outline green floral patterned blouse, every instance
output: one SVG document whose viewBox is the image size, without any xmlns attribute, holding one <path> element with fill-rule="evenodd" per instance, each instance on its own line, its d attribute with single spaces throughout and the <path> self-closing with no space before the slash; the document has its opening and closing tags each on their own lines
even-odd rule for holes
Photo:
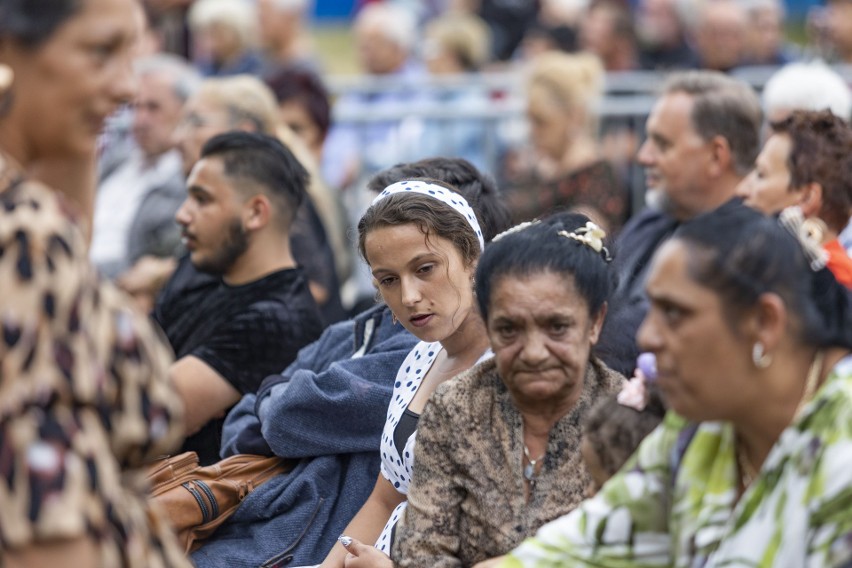
<svg viewBox="0 0 852 568">
<path fill-rule="evenodd" d="M 738 474 L 734 454 L 734 432 L 731 424 L 715 422 L 692 426 L 673 413 L 648 437 L 624 468 L 603 487 L 599 494 L 569 514 L 547 525 L 513 551 L 502 565 L 507 568 L 565 566 L 628 567 L 852 567 L 852 357 L 848 357 L 835 367 L 826 383 L 775 444 L 757 477 L 737 503 Z"/>
</svg>

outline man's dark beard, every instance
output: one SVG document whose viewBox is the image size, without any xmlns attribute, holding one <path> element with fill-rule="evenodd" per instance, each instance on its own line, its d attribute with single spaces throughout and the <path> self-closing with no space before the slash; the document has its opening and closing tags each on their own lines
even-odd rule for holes
<svg viewBox="0 0 852 568">
<path fill-rule="evenodd" d="M 218 276 L 224 275 L 234 264 L 240 256 L 244 254 L 248 247 L 248 236 L 241 223 L 240 219 L 234 219 L 228 224 L 226 238 L 218 250 L 212 256 L 197 263 L 193 260 L 193 265 L 200 271 Z"/>
</svg>

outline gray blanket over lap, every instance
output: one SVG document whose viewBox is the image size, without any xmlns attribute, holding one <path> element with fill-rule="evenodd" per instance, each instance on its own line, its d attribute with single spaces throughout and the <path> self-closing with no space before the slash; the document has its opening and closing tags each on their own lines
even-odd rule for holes
<svg viewBox="0 0 852 568">
<path fill-rule="evenodd" d="M 377 307 L 327 329 L 319 340 L 303 349 L 295 362 L 280 375 L 268 378 L 257 394 L 244 397 L 227 418 L 223 434 L 222 458 L 237 453 L 269 453 L 301 460 L 292 472 L 275 477 L 249 495 L 231 518 L 191 557 L 197 567 L 284 567 L 319 563 L 372 491 L 379 469 L 379 444 L 397 370 L 417 340 L 400 326 L 392 323 L 389 309 Z"/>
</svg>

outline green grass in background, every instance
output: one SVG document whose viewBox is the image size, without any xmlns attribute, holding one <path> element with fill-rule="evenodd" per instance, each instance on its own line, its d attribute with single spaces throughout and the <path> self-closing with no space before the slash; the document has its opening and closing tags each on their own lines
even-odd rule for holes
<svg viewBox="0 0 852 568">
<path fill-rule="evenodd" d="M 327 75 L 352 75 L 360 72 L 353 40 L 348 22 L 314 25 L 311 32 L 314 48 L 320 60 L 323 72 Z"/>
</svg>

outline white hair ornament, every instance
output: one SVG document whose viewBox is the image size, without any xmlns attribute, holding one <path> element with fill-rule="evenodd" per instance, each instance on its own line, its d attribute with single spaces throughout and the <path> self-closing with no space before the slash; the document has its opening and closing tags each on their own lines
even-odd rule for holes
<svg viewBox="0 0 852 568">
<path fill-rule="evenodd" d="M 532 221 L 526 221 L 509 228 L 492 238 L 492 242 L 496 242 L 503 238 L 507 236 L 524 230 L 541 222 L 538 220 L 534 220 Z"/>
<path fill-rule="evenodd" d="M 818 222 L 805 218 L 799 205 L 783 209 L 778 218 L 783 226 L 796 237 L 809 261 L 810 266 L 813 271 L 817 271 L 825 267 L 828 259 L 828 255 L 821 242 L 824 231 Z"/>
<path fill-rule="evenodd" d="M 612 260 L 608 250 L 603 243 L 603 239 L 606 238 L 606 232 L 595 223 L 588 221 L 585 226 L 578 228 L 571 232 L 563 230 L 556 233 L 560 236 L 577 241 L 591 248 L 602 256 L 607 263 Z"/>
</svg>

